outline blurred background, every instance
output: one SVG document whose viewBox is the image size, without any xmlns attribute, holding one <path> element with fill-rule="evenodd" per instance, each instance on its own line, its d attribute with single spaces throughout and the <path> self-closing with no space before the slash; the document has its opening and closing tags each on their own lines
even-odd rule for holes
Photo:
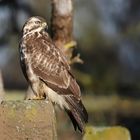
<svg viewBox="0 0 140 140">
<path fill-rule="evenodd" d="M 106 126 L 119 125 L 127 127 L 130 130 L 133 140 L 137 140 L 140 139 L 140 0 L 92 0 L 88 1 L 84 0 L 74 0 L 74 27 L 73 31 L 74 37 L 77 42 L 77 47 L 74 52 L 75 53 L 79 52 L 84 63 L 85 64 L 75 64 L 73 68 L 76 77 L 81 87 L 84 102 L 89 114 L 89 125 L 100 126 Z M 2 71 L 2 75 L 6 92 L 6 96 L 11 95 L 16 99 L 18 95 L 24 97 L 24 95 L 28 86 L 22 73 L 20 68 L 19 61 L 18 46 L 22 27 L 24 23 L 30 16 L 37 15 L 45 17 L 50 25 L 51 9 L 51 4 L 50 0 L 0 0 L 0 70 Z M 80 139 L 80 135 L 74 132 L 69 120 L 63 112 L 59 110 L 57 114 L 58 118 L 66 121 L 65 124 L 58 123 L 59 139 L 65 139 L 65 136 L 71 140 Z"/>
</svg>

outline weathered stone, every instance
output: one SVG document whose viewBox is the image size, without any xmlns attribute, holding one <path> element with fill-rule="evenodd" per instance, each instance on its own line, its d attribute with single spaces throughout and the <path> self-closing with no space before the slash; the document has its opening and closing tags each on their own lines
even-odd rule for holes
<svg viewBox="0 0 140 140">
<path fill-rule="evenodd" d="M 46 101 L 31 101 L 27 100 L 29 101 L 7 101 L 3 102 L 0 106 L 0 139 L 3 140 L 55 140 L 57 139 L 56 132 L 56 122 L 54 109 L 51 103 Z"/>
</svg>

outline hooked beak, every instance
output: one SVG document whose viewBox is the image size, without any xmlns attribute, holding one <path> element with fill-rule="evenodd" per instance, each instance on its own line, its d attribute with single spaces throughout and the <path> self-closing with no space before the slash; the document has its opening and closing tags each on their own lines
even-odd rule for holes
<svg viewBox="0 0 140 140">
<path fill-rule="evenodd" d="M 49 27 L 47 25 L 47 24 L 48 23 L 44 22 L 43 21 L 42 26 L 44 29 Z"/>
</svg>

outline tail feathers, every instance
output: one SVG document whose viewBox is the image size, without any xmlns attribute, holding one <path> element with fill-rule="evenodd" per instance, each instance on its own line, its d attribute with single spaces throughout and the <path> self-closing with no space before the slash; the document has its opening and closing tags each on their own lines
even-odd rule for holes
<svg viewBox="0 0 140 140">
<path fill-rule="evenodd" d="M 73 124 L 75 130 L 78 128 L 81 133 L 85 132 L 84 131 L 84 124 L 88 122 L 88 115 L 86 110 L 84 106 L 81 101 L 77 100 L 76 98 L 71 96 L 68 96 L 65 98 L 67 103 L 68 103 L 70 109 L 68 110 L 69 109 L 65 109 L 71 120 Z"/>
<path fill-rule="evenodd" d="M 78 129 L 82 134 L 84 131 L 84 126 L 82 120 L 81 122 L 81 118 L 79 118 L 79 116 L 76 111 L 72 110 L 67 110 L 66 108 L 66 111 L 71 120 L 75 130 L 76 131 L 78 127 Z"/>
<path fill-rule="evenodd" d="M 88 121 L 88 115 L 87 111 L 81 101 L 80 100 L 78 106 L 79 104 L 79 110 L 80 114 L 82 117 L 85 123 L 89 122 Z"/>
</svg>

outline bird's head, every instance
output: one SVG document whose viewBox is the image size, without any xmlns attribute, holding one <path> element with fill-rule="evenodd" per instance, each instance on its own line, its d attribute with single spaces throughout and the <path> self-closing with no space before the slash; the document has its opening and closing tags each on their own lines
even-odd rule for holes
<svg viewBox="0 0 140 140">
<path fill-rule="evenodd" d="M 38 16 L 34 16 L 34 17 L 29 18 L 26 22 L 23 27 L 23 34 L 34 32 L 38 31 L 39 32 L 45 30 L 47 28 L 48 28 L 46 20 L 43 18 Z"/>
</svg>

